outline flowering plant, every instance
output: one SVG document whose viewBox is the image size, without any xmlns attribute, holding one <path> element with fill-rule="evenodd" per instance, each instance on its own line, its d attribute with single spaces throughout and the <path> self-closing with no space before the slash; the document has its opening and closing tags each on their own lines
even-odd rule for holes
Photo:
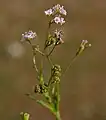
<svg viewBox="0 0 106 120">
<path fill-rule="evenodd" d="M 22 34 L 22 37 L 21 42 L 28 42 L 31 46 L 33 55 L 32 58 L 33 62 L 33 66 L 35 69 L 37 73 L 37 76 L 38 84 L 35 85 L 32 92 L 31 93 L 27 93 L 26 95 L 44 107 L 48 109 L 55 115 L 56 119 L 57 120 L 61 120 L 59 105 L 60 103 L 60 83 L 61 77 L 65 74 L 72 64 L 81 53 L 87 48 L 91 46 L 91 44 L 89 44 L 87 40 L 82 40 L 82 41 L 75 55 L 72 59 L 68 66 L 63 73 L 63 75 L 61 71 L 62 71 L 61 66 L 52 62 L 51 57 L 51 56 L 53 52 L 55 48 L 56 50 L 56 46 L 60 45 L 64 43 L 63 37 L 64 33 L 63 30 L 61 30 L 61 25 L 62 27 L 65 22 L 65 18 L 63 18 L 67 15 L 67 11 L 63 8 L 65 7 L 58 4 L 51 8 L 45 11 L 44 10 L 45 15 L 49 17 L 48 26 L 47 36 L 45 42 L 43 50 L 41 50 L 40 46 L 35 44 L 32 44 L 32 40 L 35 40 L 37 35 L 36 32 L 31 31 L 31 30 Z M 51 67 L 48 81 L 45 81 L 44 75 L 43 72 L 43 63 L 44 57 L 47 58 L 48 61 Z M 41 67 L 39 70 L 36 61 L 36 53 L 37 53 L 41 54 L 42 58 Z M 27 113 L 23 113 L 22 111 L 21 116 L 22 120 L 29 120 L 30 115 Z M 51 32 L 51 29 L 53 24 L 59 24 L 60 26 L 57 30 L 57 28 Z M 36 99 L 36 95 L 40 95 L 42 99 L 38 100 Z"/>
</svg>

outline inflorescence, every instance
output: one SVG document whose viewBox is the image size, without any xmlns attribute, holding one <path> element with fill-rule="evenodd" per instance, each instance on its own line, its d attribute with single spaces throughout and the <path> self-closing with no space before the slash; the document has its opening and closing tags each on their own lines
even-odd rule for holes
<svg viewBox="0 0 106 120">
<path fill-rule="evenodd" d="M 67 12 L 64 8 L 64 6 L 61 6 L 58 4 L 49 9 L 43 12 L 45 12 L 45 15 L 49 16 L 53 16 L 52 17 L 51 23 L 54 23 L 62 25 L 65 23 L 64 17 L 61 16 L 66 16 L 67 14 Z"/>
<path fill-rule="evenodd" d="M 59 91 L 60 87 L 60 81 L 61 77 L 63 74 L 61 76 L 61 66 L 56 64 L 52 63 L 50 56 L 53 52 L 56 47 L 57 46 L 62 44 L 63 43 L 64 43 L 63 37 L 63 33 L 64 33 L 61 27 L 66 21 L 65 20 L 65 16 L 67 15 L 67 11 L 64 8 L 64 6 L 61 6 L 59 3 L 51 8 L 45 11 L 44 10 L 45 15 L 49 17 L 50 18 L 48 22 L 48 29 L 46 38 L 43 51 L 40 51 L 39 45 L 34 44 L 33 45 L 31 41 L 36 39 L 37 35 L 36 32 L 34 32 L 30 30 L 27 32 L 23 33 L 21 38 L 21 42 L 29 42 L 32 48 L 33 58 L 32 56 L 33 64 L 34 68 L 36 69 L 37 75 L 38 84 L 35 85 L 33 91 L 33 93 L 28 93 L 27 95 L 33 99 L 34 99 L 35 101 L 36 97 L 34 98 L 33 94 L 38 94 L 44 97 L 45 99 L 45 101 L 41 99 L 36 101 L 41 104 L 43 106 L 51 110 L 54 114 L 58 119 L 56 120 L 61 120 L 59 110 L 60 95 Z M 51 70 L 49 79 L 45 81 L 44 75 L 43 73 L 43 66 L 41 65 L 42 67 L 41 69 L 38 69 L 36 62 L 36 54 L 37 52 L 43 56 L 41 57 L 46 57 L 51 66 Z M 82 40 L 80 45 L 75 55 L 71 61 L 71 62 L 67 68 L 66 69 L 64 73 L 68 70 L 77 57 L 78 56 L 83 52 L 86 48 L 91 47 L 91 43 L 90 45 L 87 40 Z M 21 114 L 22 120 L 29 120 L 29 114 L 26 113 L 26 114 L 23 113 Z M 59 25 L 58 29 L 54 27 L 53 30 L 51 24 L 59 24 Z M 44 62 L 40 63 L 42 64 Z M 27 117 L 28 119 L 25 118 Z M 46 50 L 47 48 L 47 52 Z M 43 58 L 42 60 L 44 60 Z"/>
<path fill-rule="evenodd" d="M 34 32 L 30 30 L 29 31 L 24 33 L 25 34 L 22 34 L 21 42 L 33 40 L 35 39 L 37 35 L 36 32 Z"/>
</svg>

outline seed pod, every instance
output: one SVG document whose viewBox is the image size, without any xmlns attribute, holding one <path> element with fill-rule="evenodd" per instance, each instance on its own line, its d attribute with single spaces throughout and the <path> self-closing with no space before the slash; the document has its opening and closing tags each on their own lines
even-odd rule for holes
<svg viewBox="0 0 106 120">
<path fill-rule="evenodd" d="M 50 46 L 56 43 L 54 42 L 56 41 L 54 37 L 50 34 L 49 33 L 48 38 L 45 43 L 45 49 Z"/>
<path fill-rule="evenodd" d="M 60 82 L 61 72 L 61 67 L 58 65 L 54 65 L 51 71 L 52 75 L 52 77 L 51 84 L 55 83 L 59 83 Z"/>
<path fill-rule="evenodd" d="M 44 85 L 39 84 L 40 90 L 41 95 L 42 93 L 46 93 L 47 91 L 47 87 Z"/>
<path fill-rule="evenodd" d="M 38 85 L 39 84 L 35 85 L 34 90 L 35 94 L 36 93 L 42 94 L 47 92 L 47 87 L 44 85 L 40 84 Z"/>
<path fill-rule="evenodd" d="M 34 92 L 36 93 L 40 93 L 40 87 L 37 83 L 34 88 Z"/>
</svg>

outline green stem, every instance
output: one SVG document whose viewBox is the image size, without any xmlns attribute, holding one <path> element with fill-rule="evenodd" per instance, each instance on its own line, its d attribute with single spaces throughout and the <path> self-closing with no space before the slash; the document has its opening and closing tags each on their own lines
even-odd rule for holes
<svg viewBox="0 0 106 120">
<path fill-rule="evenodd" d="M 48 38 L 49 31 L 51 27 L 51 20 L 48 25 L 47 31 L 46 38 L 44 46 L 44 52 L 46 48 L 46 41 Z"/>
<path fill-rule="evenodd" d="M 25 113 L 21 112 L 20 115 L 22 120 L 29 120 L 30 114 L 29 113 Z"/>
<path fill-rule="evenodd" d="M 53 74 L 51 71 L 51 75 L 48 82 L 48 88 L 50 86 L 52 78 L 53 78 L 54 72 L 53 70 Z"/>
<path fill-rule="evenodd" d="M 53 64 L 49 56 L 47 54 L 46 57 L 52 68 Z"/>
<path fill-rule="evenodd" d="M 48 55 L 46 56 L 50 56 L 53 51 L 54 50 L 56 45 L 54 45 L 52 49 Z"/>
<path fill-rule="evenodd" d="M 34 49 L 42 55 L 45 56 L 45 54 L 36 48 Z"/>
<path fill-rule="evenodd" d="M 57 91 L 56 95 L 57 93 L 56 97 L 57 95 L 57 101 L 56 110 L 59 111 L 59 107 L 60 97 L 60 93 L 59 89 L 60 91 L 59 87 L 60 89 L 60 84 L 58 82 L 56 86 Z"/>
<path fill-rule="evenodd" d="M 33 50 L 33 66 L 35 69 L 38 74 L 39 72 L 39 71 L 36 64 L 36 54 Z"/>
<path fill-rule="evenodd" d="M 80 54 L 76 54 L 71 60 L 71 61 L 67 67 L 66 68 L 62 75 L 62 77 L 63 77 L 72 65 L 75 61 L 77 58 L 77 56 L 78 58 Z"/>
<path fill-rule="evenodd" d="M 69 69 L 72 65 L 75 60 L 76 60 L 77 56 L 74 56 L 69 64 L 65 70 L 63 74 L 64 75 Z"/>
<path fill-rule="evenodd" d="M 61 120 L 60 113 L 58 110 L 56 113 L 56 120 Z"/>
<path fill-rule="evenodd" d="M 56 120 L 61 120 L 60 116 L 60 112 L 59 111 L 55 111 L 51 105 L 46 103 L 45 102 L 41 100 L 37 100 L 37 103 L 41 104 L 43 106 L 48 109 L 56 116 Z"/>
<path fill-rule="evenodd" d="M 61 120 L 60 113 L 59 104 L 60 106 L 60 84 L 58 82 L 56 85 L 56 95 L 57 99 L 56 106 L 56 120 Z"/>
</svg>

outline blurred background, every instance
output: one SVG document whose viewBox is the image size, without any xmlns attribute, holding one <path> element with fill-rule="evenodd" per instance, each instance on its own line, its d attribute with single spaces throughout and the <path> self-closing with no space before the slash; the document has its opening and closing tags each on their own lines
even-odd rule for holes
<svg viewBox="0 0 106 120">
<path fill-rule="evenodd" d="M 35 70 L 32 67 L 32 58 L 31 47 L 27 44 L 21 44 L 20 42 L 21 34 L 26 31 L 30 29 L 37 32 L 38 36 L 36 42 L 43 46 L 45 38 L 48 22 L 48 20 L 43 11 L 49 8 L 58 3 L 65 6 L 66 11 L 67 10 L 68 14 L 66 18 L 66 23 L 64 26 L 64 32 L 65 34 L 64 39 L 65 43 L 57 47 L 55 51 L 52 56 L 53 61 L 58 64 L 60 64 L 63 69 L 64 70 L 70 61 L 79 46 L 82 39 L 87 39 L 92 45 L 92 47 L 86 50 L 76 61 L 71 68 L 65 75 L 61 82 L 61 103 L 60 105 L 62 120 L 106 120 L 106 0 L 0 0 L 0 120 L 19 120 L 20 118 L 19 113 L 23 111 L 31 113 L 31 120 L 55 120 L 54 116 L 47 110 L 43 108 L 32 100 L 26 97 L 25 93 L 31 92 L 32 86 L 37 83 Z M 45 63 L 45 72 L 46 76 L 49 71 L 47 63 Z M 40 63 L 40 57 L 38 57 L 37 62 Z"/>
</svg>

